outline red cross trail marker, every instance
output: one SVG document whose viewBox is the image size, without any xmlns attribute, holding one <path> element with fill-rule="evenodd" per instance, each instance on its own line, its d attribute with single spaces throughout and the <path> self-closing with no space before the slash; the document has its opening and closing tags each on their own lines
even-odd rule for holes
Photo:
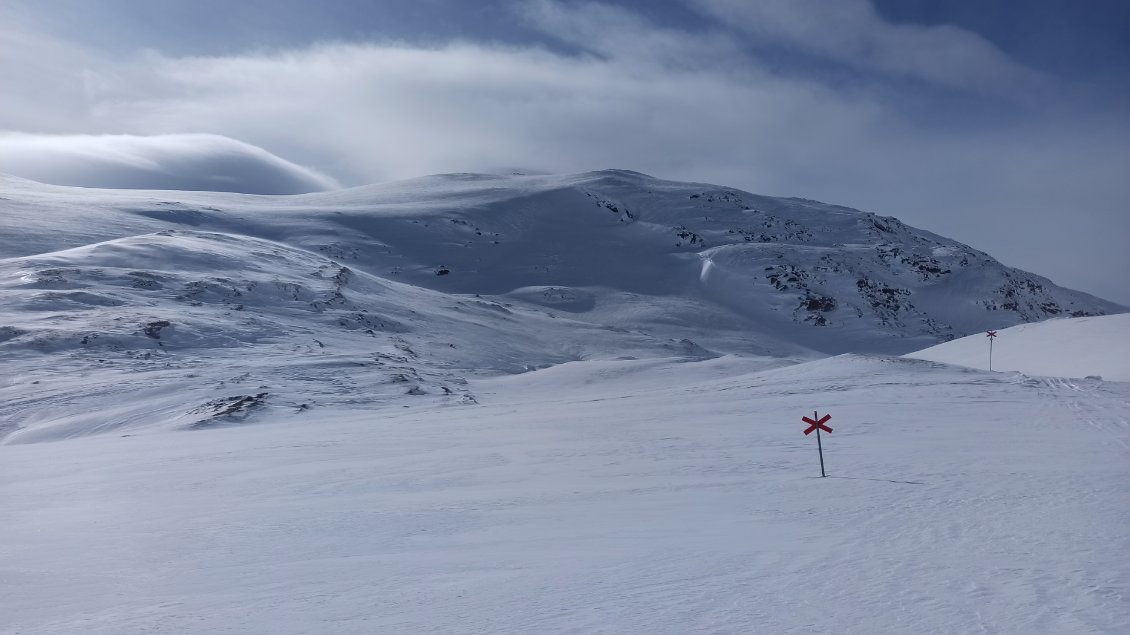
<svg viewBox="0 0 1130 635">
<path fill-rule="evenodd" d="M 822 453 L 822 447 L 820 431 L 823 430 L 829 433 L 833 433 L 833 429 L 825 425 L 831 419 L 831 415 L 827 414 L 820 418 L 818 412 L 814 411 L 813 418 L 802 417 L 802 421 L 811 425 L 803 432 L 807 437 L 811 432 L 816 431 L 821 470 L 821 476 L 826 477 Z"/>
<path fill-rule="evenodd" d="M 803 432 L 807 435 L 814 431 L 823 430 L 830 433 L 834 431 L 829 426 L 823 425 L 832 417 L 829 415 L 825 415 L 824 417 L 814 420 L 807 417 L 802 417 L 802 421 L 810 424 L 810 427 Z M 814 411 L 814 417 L 816 414 Z"/>
<path fill-rule="evenodd" d="M 990 344 L 989 357 L 989 371 L 992 371 L 992 354 L 993 342 L 997 335 L 997 331 L 993 330 L 989 330 L 986 335 L 989 340 Z"/>
</svg>

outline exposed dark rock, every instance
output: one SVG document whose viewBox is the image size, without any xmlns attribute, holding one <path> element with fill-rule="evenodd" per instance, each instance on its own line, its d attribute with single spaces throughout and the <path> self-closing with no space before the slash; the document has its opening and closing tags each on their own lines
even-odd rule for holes
<svg viewBox="0 0 1130 635">
<path fill-rule="evenodd" d="M 146 336 L 155 339 L 160 339 L 161 330 L 171 326 L 171 322 L 164 320 L 158 320 L 147 323 L 143 325 L 143 331 Z"/>
</svg>

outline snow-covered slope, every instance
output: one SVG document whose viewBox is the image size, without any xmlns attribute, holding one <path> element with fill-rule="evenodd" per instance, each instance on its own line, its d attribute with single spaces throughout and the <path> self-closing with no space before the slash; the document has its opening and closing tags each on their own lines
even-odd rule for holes
<svg viewBox="0 0 1130 635">
<path fill-rule="evenodd" d="M 469 382 L 481 405 L 459 409 L 421 404 L 374 413 L 336 405 L 271 425 L 225 427 L 204 432 L 92 436 L 65 442 L 0 446 L 4 538 L 0 543 L 0 634 L 239 633 L 257 635 L 408 633 L 843 633 L 915 633 L 1118 634 L 1130 631 L 1128 592 L 1130 433 L 1125 411 L 1130 384 L 1036 379 L 910 360 L 846 355 L 767 371 L 735 356 L 701 361 L 623 360 L 577 361 L 530 373 Z M 799 418 L 815 409 L 833 416 L 823 443 L 829 478 L 820 479 L 816 444 Z"/>
<path fill-rule="evenodd" d="M 1096 375 L 1108 381 L 1130 382 L 1130 312 L 1117 315 L 1049 320 L 1044 322 L 1020 325 L 999 331 L 993 343 L 993 369 L 997 371 L 1017 371 L 1031 375 L 1080 378 Z M 989 362 L 989 345 L 986 334 L 978 334 L 909 354 L 905 357 L 987 369 Z"/>
<path fill-rule="evenodd" d="M 831 352 L 903 352 L 971 332 L 945 361 L 976 365 L 964 347 L 985 348 L 981 331 L 1054 316 L 1125 309 L 1006 267 L 962 245 L 856 210 L 610 171 L 564 176 L 450 175 L 314 195 L 267 197 L 206 193 L 81 190 L 0 177 L 0 585 L 0 634 L 241 633 L 255 634 L 340 633 L 1126 633 L 1129 573 L 1118 555 L 1130 548 L 1128 383 L 1110 368 L 1124 368 L 1125 315 L 1044 323 L 1029 328 L 1041 358 L 1097 350 L 1083 380 L 994 373 L 923 360 Z M 834 415 L 823 443 L 830 478 L 820 479 L 815 444 L 799 419 L 815 410 Z M 993 366 L 1011 357 L 1028 327 L 1002 329 Z M 1051 370 L 1076 375 L 1062 357 Z"/>
<path fill-rule="evenodd" d="M 1 182 L 5 230 L 0 245 L 2 257 L 42 254 L 73 246 L 176 228 L 235 234 L 271 240 L 326 256 L 358 270 L 449 293 L 498 295 L 529 287 L 577 288 L 587 298 L 590 290 L 707 300 L 754 322 L 758 331 L 828 353 L 851 351 L 906 352 L 971 332 L 1059 316 L 1120 312 L 1126 308 L 1057 287 L 1042 278 L 1002 266 L 984 253 L 886 218 L 846 208 L 797 199 L 770 198 L 710 185 L 663 181 L 632 172 L 613 170 L 564 176 L 445 175 L 326 193 L 283 197 L 177 192 L 104 191 L 49 187 L 9 178 Z"/>
<path fill-rule="evenodd" d="M 313 408 L 346 402 L 360 408 L 400 407 L 402 401 L 472 404 L 476 397 L 464 387 L 470 377 L 524 371 L 573 360 L 685 357 L 700 359 L 726 354 L 800 360 L 843 351 L 902 353 L 966 333 L 1059 315 L 1115 312 L 1123 307 L 1057 287 L 1035 276 L 1004 267 L 981 252 L 872 214 L 803 200 L 767 198 L 716 186 L 662 181 L 633 172 L 611 170 L 573 175 L 445 175 L 332 192 L 286 197 L 193 192 L 108 191 L 49 186 L 0 176 L 0 351 L 7 373 L 0 385 L 0 435 L 9 442 L 51 439 L 120 428 L 212 425 L 257 411 L 303 417 Z"/>
<path fill-rule="evenodd" d="M 313 253 L 272 242 L 235 235 L 169 230 L 0 263 L 0 287 L 5 297 L 0 344 L 8 373 L 0 386 L 0 431 L 10 433 L 9 442 L 57 438 L 144 425 L 202 426 L 245 416 L 250 411 L 300 417 L 312 408 L 345 403 L 364 410 L 436 400 L 449 405 L 473 404 L 476 398 L 466 387 L 468 376 L 514 373 L 573 360 L 645 356 L 711 357 L 717 354 L 686 339 L 607 327 L 573 319 L 570 314 L 472 296 L 452 295 L 368 275 Z M 735 326 L 722 325 L 705 339 L 724 343 L 740 339 Z M 672 333 L 688 327 L 673 310 L 667 317 Z M 774 352 L 803 349 L 778 343 Z M 661 312 L 662 303 L 647 304 L 646 311 Z M 756 345 L 747 343 L 733 348 L 749 350 Z"/>
</svg>

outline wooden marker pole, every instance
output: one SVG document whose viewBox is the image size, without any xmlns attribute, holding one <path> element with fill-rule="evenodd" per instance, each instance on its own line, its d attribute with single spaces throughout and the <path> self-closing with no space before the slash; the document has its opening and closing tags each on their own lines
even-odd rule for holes
<svg viewBox="0 0 1130 635">
<path fill-rule="evenodd" d="M 992 330 L 988 330 L 986 335 L 989 339 L 990 343 L 989 358 L 989 371 L 992 372 L 992 360 L 993 342 L 997 336 L 997 332 Z"/>
<path fill-rule="evenodd" d="M 822 447 L 820 430 L 820 426 L 818 426 L 816 432 L 817 439 L 818 443 L 818 450 L 820 463 L 821 473 L 821 477 L 826 477 L 825 469 L 822 452 Z M 817 418 L 817 414 L 814 410 L 814 418 Z"/>
<path fill-rule="evenodd" d="M 811 426 L 803 432 L 806 436 L 814 431 L 816 432 L 818 444 L 818 448 L 821 470 L 821 476 L 826 477 L 822 451 L 822 445 L 820 431 L 823 430 L 832 433 L 833 429 L 825 425 L 831 418 L 831 414 L 826 414 L 823 418 L 819 417 L 818 412 L 814 411 L 813 418 L 802 417 L 802 421 Z"/>
</svg>

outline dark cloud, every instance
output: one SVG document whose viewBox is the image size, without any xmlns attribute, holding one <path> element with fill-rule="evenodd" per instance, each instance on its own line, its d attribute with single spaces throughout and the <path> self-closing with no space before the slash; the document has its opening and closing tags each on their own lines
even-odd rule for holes
<svg viewBox="0 0 1130 635">
<path fill-rule="evenodd" d="M 209 134 L 175 134 L 152 136 L 114 135 L 49 135 L 3 134 L 0 138 L 0 171 L 51 184 L 106 188 L 222 191 L 261 194 L 293 194 L 337 188 L 338 184 L 333 179 L 280 158 L 260 148 L 222 136 Z"/>
</svg>

